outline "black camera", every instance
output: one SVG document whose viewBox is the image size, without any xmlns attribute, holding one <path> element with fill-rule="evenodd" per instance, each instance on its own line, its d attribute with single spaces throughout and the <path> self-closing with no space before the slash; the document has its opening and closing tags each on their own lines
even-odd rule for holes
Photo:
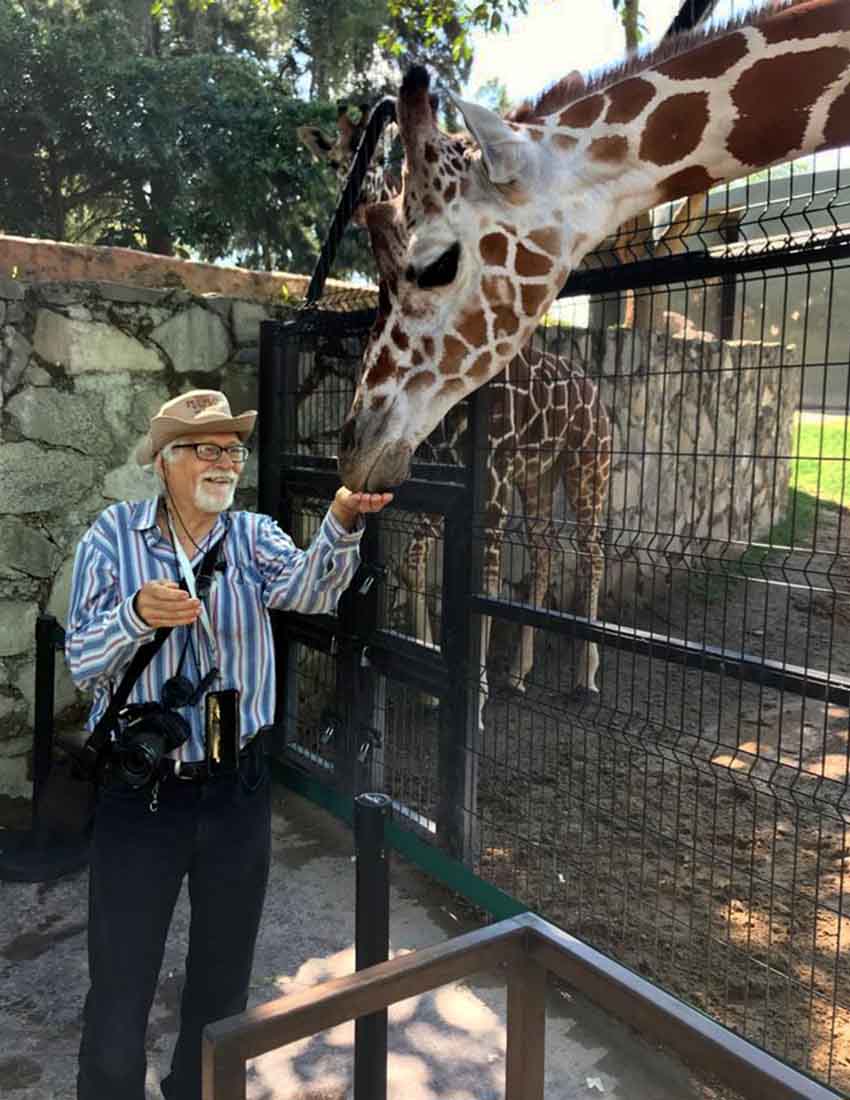
<svg viewBox="0 0 850 1100">
<path fill-rule="evenodd" d="M 217 668 L 211 668 L 197 686 L 184 676 L 177 674 L 163 683 L 160 703 L 128 704 L 121 713 L 123 721 L 117 743 L 113 745 L 112 756 L 115 775 L 130 787 L 139 788 L 157 778 L 162 758 L 186 742 L 192 734 L 189 722 L 176 712 L 178 708 L 197 705 L 218 674 Z"/>
<path fill-rule="evenodd" d="M 141 788 L 157 777 L 162 758 L 183 744 L 190 737 L 191 729 L 187 720 L 161 703 L 144 703 L 128 705 L 122 713 L 123 723 L 117 743 L 113 746 L 112 759 L 114 774 L 131 788 Z"/>
</svg>

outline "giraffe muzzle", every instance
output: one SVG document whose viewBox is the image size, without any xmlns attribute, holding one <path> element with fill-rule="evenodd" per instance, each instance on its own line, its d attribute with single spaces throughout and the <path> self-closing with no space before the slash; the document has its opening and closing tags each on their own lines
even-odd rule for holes
<svg viewBox="0 0 850 1100">
<path fill-rule="evenodd" d="M 351 419 L 342 429 L 338 459 L 338 467 L 343 484 L 352 491 L 381 492 L 391 490 L 406 480 L 410 473 L 411 447 L 402 441 L 365 448 L 360 447 L 355 441 L 355 429 Z"/>
</svg>

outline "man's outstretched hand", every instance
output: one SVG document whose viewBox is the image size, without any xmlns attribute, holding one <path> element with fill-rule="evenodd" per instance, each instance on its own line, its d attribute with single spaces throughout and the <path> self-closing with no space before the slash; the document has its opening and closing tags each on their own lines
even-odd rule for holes
<svg viewBox="0 0 850 1100">
<path fill-rule="evenodd" d="M 353 492 L 343 486 L 337 490 L 331 509 L 334 518 L 347 530 L 351 530 L 357 521 L 359 515 L 379 512 L 393 500 L 393 493 L 379 493 Z"/>
</svg>

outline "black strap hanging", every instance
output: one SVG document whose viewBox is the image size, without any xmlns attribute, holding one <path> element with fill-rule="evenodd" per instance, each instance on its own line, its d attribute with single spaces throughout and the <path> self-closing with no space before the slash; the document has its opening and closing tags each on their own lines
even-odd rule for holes
<svg viewBox="0 0 850 1100">
<path fill-rule="evenodd" d="M 105 711 L 76 757 L 76 763 L 85 776 L 94 776 L 104 747 L 117 721 L 119 714 L 124 707 L 136 682 L 162 646 L 173 628 L 169 627 L 159 627 L 152 640 L 142 645 L 135 653 Z M 225 539 L 224 534 L 206 552 L 196 574 L 197 591 L 202 595 L 208 592 L 213 571 L 217 568 L 220 552 Z M 180 587 L 186 590 L 185 581 L 181 581 Z"/>
</svg>

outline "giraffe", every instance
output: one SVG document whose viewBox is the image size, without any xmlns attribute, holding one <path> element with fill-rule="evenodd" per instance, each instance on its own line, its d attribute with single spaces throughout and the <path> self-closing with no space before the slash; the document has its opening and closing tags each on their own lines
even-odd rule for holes
<svg viewBox="0 0 850 1100">
<path fill-rule="evenodd" d="M 468 138 L 443 134 L 437 126 L 427 70 L 415 65 L 403 79 L 396 111 L 405 155 L 401 194 L 365 208 L 364 215 L 380 276 L 378 315 L 367 343 L 360 380 L 340 437 L 339 468 L 345 486 L 372 491 L 398 485 L 408 476 L 412 453 L 456 403 L 502 371 L 525 345 L 570 272 L 595 245 L 640 211 L 708 190 L 713 185 L 801 155 L 850 143 L 850 5 L 844 0 L 805 0 L 758 11 L 719 28 L 688 33 L 587 83 L 567 78 L 505 118 L 453 96 L 471 134 Z"/>
<path fill-rule="evenodd" d="M 600 522 L 610 474 L 610 421 L 597 387 L 578 366 L 584 357 L 577 340 L 571 339 L 571 354 L 557 356 L 526 347 L 511 360 L 502 376 L 494 381 L 489 428 L 490 446 L 485 514 L 486 526 L 482 582 L 485 593 L 497 595 L 501 586 L 502 539 L 515 486 L 523 501 L 528 528 L 532 605 L 541 606 L 550 587 L 552 507 L 555 483 L 562 481 L 567 499 L 576 516 L 577 604 L 584 614 L 596 609 L 603 568 Z M 428 541 L 443 539 L 442 518 L 434 513 L 422 515 L 400 560 L 400 577 L 414 596 L 414 633 L 427 644 L 433 644 L 425 594 Z M 298 134 L 319 159 L 326 160 L 344 182 L 359 142 L 369 109 L 361 108 L 361 121 L 353 128 L 344 103 L 338 113 L 339 135 L 336 144 L 315 128 L 299 127 Z M 455 406 L 425 444 L 431 460 L 461 464 L 468 424 L 465 407 Z M 524 624 L 519 645 L 513 653 L 507 683 L 522 694 L 533 662 L 533 628 Z M 400 193 L 401 181 L 380 171 L 380 165 L 365 178 L 357 210 Z M 575 693 L 595 689 L 599 660 L 596 644 L 585 643 L 580 650 Z M 485 662 L 489 645 L 489 622 L 482 636 L 482 658 Z"/>
<path fill-rule="evenodd" d="M 850 142 L 850 6 L 843 0 L 803 0 L 786 7 L 753 13 L 725 27 L 683 35 L 647 55 L 575 89 L 575 83 L 558 84 L 505 119 L 477 105 L 457 101 L 473 136 L 468 140 L 443 134 L 437 128 L 426 69 L 414 66 L 402 84 L 397 110 L 405 157 L 402 193 L 393 200 L 368 206 L 365 215 L 381 277 L 379 313 L 364 356 L 364 371 L 341 437 L 341 473 L 353 487 L 397 484 L 405 477 L 412 451 L 454 403 L 503 369 L 524 343 L 579 258 L 636 212 L 790 158 Z"/>
<path fill-rule="evenodd" d="M 370 106 L 364 103 L 359 106 L 359 118 L 355 123 L 350 116 L 348 102 L 340 101 L 337 105 L 337 136 L 332 137 L 316 126 L 304 125 L 297 128 L 297 136 L 313 155 L 316 160 L 328 163 L 334 171 L 340 188 L 345 185 L 349 170 L 365 130 L 371 110 Z M 373 161 L 364 179 L 358 201 L 352 214 L 352 221 L 358 225 L 363 225 L 364 204 L 391 200 L 397 196 L 401 187 L 400 181 L 393 171 L 377 161 Z M 390 126 L 384 130 L 384 140 L 388 144 L 391 140 L 394 127 Z"/>
<path fill-rule="evenodd" d="M 597 387 L 576 364 L 584 359 L 578 339 L 572 336 L 570 355 L 556 355 L 528 345 L 512 359 L 504 373 L 491 382 L 486 503 L 483 516 L 485 532 L 481 588 L 488 596 L 498 594 L 502 581 L 502 541 L 514 488 L 520 495 L 527 528 L 531 584 L 529 603 L 541 607 L 551 584 L 553 537 L 560 533 L 553 521 L 554 489 L 560 480 L 575 517 L 574 542 L 577 558 L 575 602 L 581 614 L 595 616 L 604 563 L 601 541 L 602 510 L 607 496 L 610 472 L 611 424 Z M 424 516 L 403 558 L 404 577 L 414 594 L 416 634 L 430 642 L 430 626 L 424 595 L 427 539 L 442 537 L 442 524 L 437 516 Z M 465 406 L 454 406 L 443 420 L 439 439 L 433 433 L 424 444 L 433 460 L 458 462 L 465 448 L 468 420 Z M 507 685 L 523 694 L 534 657 L 534 629 L 523 624 L 520 643 L 512 655 Z M 585 642 L 580 647 L 574 695 L 597 691 L 598 651 L 595 643 Z M 489 618 L 482 619 L 483 695 L 487 691 L 486 665 L 490 629 Z"/>
</svg>

